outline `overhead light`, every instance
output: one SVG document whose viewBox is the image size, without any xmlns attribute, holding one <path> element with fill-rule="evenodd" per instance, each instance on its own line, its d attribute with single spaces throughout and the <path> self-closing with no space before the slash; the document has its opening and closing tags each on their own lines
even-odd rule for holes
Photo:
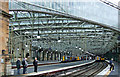
<svg viewBox="0 0 120 77">
<path fill-rule="evenodd" d="M 27 47 L 28 47 L 28 45 L 24 45 Z"/>
<path fill-rule="evenodd" d="M 28 32 L 28 31 L 24 33 L 26 34 L 30 33 Z"/>
<path fill-rule="evenodd" d="M 58 40 L 58 42 L 61 42 L 61 40 Z"/>
<path fill-rule="evenodd" d="M 16 49 L 19 50 L 19 48 Z"/>
<path fill-rule="evenodd" d="M 78 48 L 77 45 L 76 48 Z"/>
<path fill-rule="evenodd" d="M 14 28 L 14 30 L 17 30 L 17 28 Z"/>
<path fill-rule="evenodd" d="M 40 36 L 37 36 L 37 38 L 40 38 Z"/>
<path fill-rule="evenodd" d="M 80 48 L 79 48 L 80 50 L 82 49 Z"/>
<path fill-rule="evenodd" d="M 82 51 L 83 51 L 83 50 L 82 49 Z"/>
</svg>

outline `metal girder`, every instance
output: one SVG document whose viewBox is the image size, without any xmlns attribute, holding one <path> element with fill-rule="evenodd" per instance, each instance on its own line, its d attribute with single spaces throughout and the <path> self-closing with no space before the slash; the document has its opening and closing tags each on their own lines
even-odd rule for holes
<svg viewBox="0 0 120 77">
<path fill-rule="evenodd" d="M 11 31 L 13 32 L 11 38 L 12 36 L 12 40 L 13 45 L 12 47 L 16 49 L 19 47 L 15 45 L 17 45 L 22 43 L 24 47 L 29 42 L 34 46 L 45 48 L 50 48 L 54 50 L 63 51 L 69 51 L 73 52 L 77 54 L 82 52 L 82 50 L 92 52 L 92 53 L 97 54 L 103 54 L 109 51 L 107 50 L 113 48 L 110 46 L 114 46 L 116 41 L 116 38 L 120 31 L 119 29 L 112 27 L 111 26 L 99 23 L 89 20 L 71 15 L 51 9 L 49 9 L 44 7 L 43 6 L 42 9 L 46 9 L 44 11 L 42 10 L 37 10 L 39 11 L 33 10 L 30 9 L 32 8 L 27 8 L 27 6 L 33 6 L 37 8 L 41 8 L 41 7 L 41 6 L 37 6 L 27 3 L 22 2 L 24 3 L 19 2 L 18 4 L 22 6 L 22 8 L 24 4 L 26 9 L 10 9 L 11 14 L 13 14 L 13 19 L 12 17 L 10 21 L 13 25 L 12 24 L 13 29 Z M 83 49 L 81 50 L 78 49 L 81 48 Z M 36 37 L 41 36 L 38 38 Z M 60 43 L 59 41 L 60 39 Z M 20 3 L 22 4 L 19 4 Z"/>
<path fill-rule="evenodd" d="M 82 18 L 74 16 L 67 14 L 61 14 L 48 12 L 44 11 L 40 11 L 28 10 L 18 9 L 16 10 L 12 9 L 8 10 L 11 11 L 15 11 L 28 12 L 34 12 L 32 13 L 36 12 L 34 13 L 40 13 L 54 15 L 58 15 L 62 17 L 68 18 L 72 18 L 73 20 L 77 20 L 86 22 L 90 24 L 98 25 L 103 27 L 106 28 L 119 32 L 120 32 L 120 30 L 117 28 L 107 25 L 96 22 Z"/>
</svg>

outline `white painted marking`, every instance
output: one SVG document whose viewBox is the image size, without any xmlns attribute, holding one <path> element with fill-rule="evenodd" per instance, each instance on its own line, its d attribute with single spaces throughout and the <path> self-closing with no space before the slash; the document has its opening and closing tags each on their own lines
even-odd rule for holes
<svg viewBox="0 0 120 77">
<path fill-rule="evenodd" d="M 109 70 L 110 69 L 110 65 L 108 65 L 104 70 L 97 74 L 98 75 L 106 75 L 106 74 Z"/>
<path fill-rule="evenodd" d="M 109 70 L 110 69 L 110 65 L 108 65 L 104 70 L 97 74 L 98 75 L 106 75 L 106 74 Z M 108 60 L 105 61 L 110 62 Z"/>
</svg>

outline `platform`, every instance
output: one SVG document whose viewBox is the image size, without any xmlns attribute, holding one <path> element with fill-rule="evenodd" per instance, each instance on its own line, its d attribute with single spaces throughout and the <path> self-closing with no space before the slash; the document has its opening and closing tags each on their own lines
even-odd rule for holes
<svg viewBox="0 0 120 77">
<path fill-rule="evenodd" d="M 71 68 L 84 65 L 90 63 L 94 62 L 94 60 L 86 61 L 87 60 L 83 61 L 71 62 L 67 63 L 63 63 L 48 65 L 38 66 L 38 71 L 39 72 L 35 73 L 33 67 L 28 67 L 27 70 L 28 74 L 25 75 L 32 75 L 44 73 L 52 71 L 60 70 L 65 69 Z M 19 77 L 19 75 L 17 75 L 17 69 L 14 69 L 14 75 L 15 77 L 18 76 Z M 23 68 L 21 68 L 20 73 L 22 77 L 24 74 L 22 74 L 23 70 Z"/>
<path fill-rule="evenodd" d="M 114 66 L 114 70 L 110 71 L 110 65 L 107 66 L 104 70 L 97 74 L 98 75 L 94 77 L 120 77 L 120 69 L 119 71 L 120 67 L 120 64 L 114 61 L 113 60 Z M 108 59 L 107 61 L 109 62 Z"/>
<path fill-rule="evenodd" d="M 118 63 L 114 61 L 113 64 L 114 62 L 114 67 L 115 65 L 113 72 L 112 70 L 108 76 L 109 77 L 120 77 L 120 63 Z"/>
</svg>

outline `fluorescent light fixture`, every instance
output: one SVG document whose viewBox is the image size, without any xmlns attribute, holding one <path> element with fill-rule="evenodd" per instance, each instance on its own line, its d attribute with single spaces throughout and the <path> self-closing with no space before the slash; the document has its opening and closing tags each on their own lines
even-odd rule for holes
<svg viewBox="0 0 120 77">
<path fill-rule="evenodd" d="M 17 30 L 17 28 L 14 28 L 14 30 Z"/>
<path fill-rule="evenodd" d="M 28 47 L 28 45 L 24 45 L 27 47 Z"/>
<path fill-rule="evenodd" d="M 40 36 L 37 36 L 37 38 L 40 38 Z"/>
<path fill-rule="evenodd" d="M 28 32 L 28 31 L 24 33 L 26 34 L 30 33 Z"/>
<path fill-rule="evenodd" d="M 82 49 L 80 48 L 79 48 L 80 50 Z"/>
<path fill-rule="evenodd" d="M 61 42 L 61 40 L 58 40 L 58 42 Z"/>
</svg>

